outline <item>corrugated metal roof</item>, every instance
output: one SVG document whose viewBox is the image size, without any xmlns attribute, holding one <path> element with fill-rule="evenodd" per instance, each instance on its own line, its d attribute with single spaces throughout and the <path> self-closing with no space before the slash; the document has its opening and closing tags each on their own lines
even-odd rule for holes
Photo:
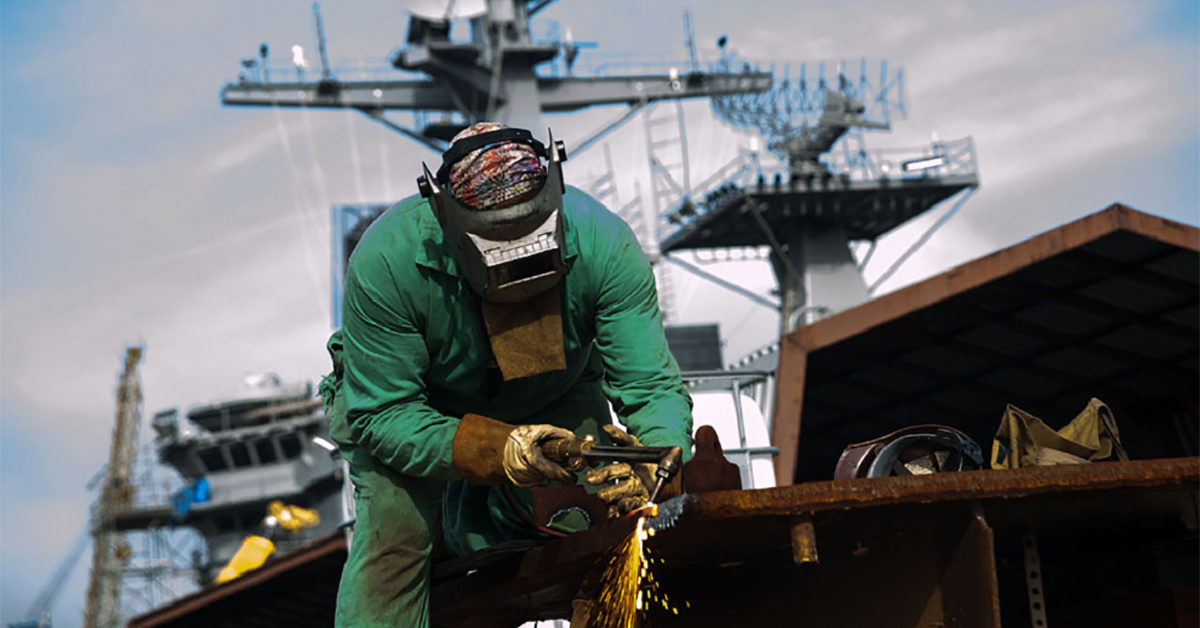
<svg viewBox="0 0 1200 628">
<path fill-rule="evenodd" d="M 1147 284 L 1131 277 L 1118 277 L 1083 287 L 1076 292 L 1082 297 L 1115 307 L 1142 314 L 1157 312 L 1180 303 L 1181 299 L 1179 294 L 1161 287 Z"/>
</svg>

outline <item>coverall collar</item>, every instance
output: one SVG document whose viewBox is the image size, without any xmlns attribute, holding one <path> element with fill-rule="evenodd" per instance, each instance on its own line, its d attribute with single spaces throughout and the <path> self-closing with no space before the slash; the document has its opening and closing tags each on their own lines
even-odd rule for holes
<svg viewBox="0 0 1200 628">
<path fill-rule="evenodd" d="M 416 264 L 457 278 L 462 276 L 443 237 L 443 233 L 431 208 L 427 205 L 420 221 L 420 228 L 423 236 L 420 248 L 416 255 Z M 563 217 L 565 226 L 563 259 L 570 268 L 578 254 L 578 250 L 573 234 L 570 215 L 565 212 L 565 194 L 564 197 L 564 212 Z"/>
</svg>

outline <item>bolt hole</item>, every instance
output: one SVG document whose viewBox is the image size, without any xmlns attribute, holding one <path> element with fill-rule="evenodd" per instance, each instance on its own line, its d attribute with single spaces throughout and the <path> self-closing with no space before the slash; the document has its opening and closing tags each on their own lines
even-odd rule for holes
<svg viewBox="0 0 1200 628">
<path fill-rule="evenodd" d="M 1042 606 L 1040 602 L 1033 602 L 1032 607 L 1035 611 L 1040 610 Z"/>
<path fill-rule="evenodd" d="M 1040 595 L 1040 593 L 1039 589 L 1035 587 L 1030 589 L 1031 594 L 1037 596 L 1035 595 Z"/>
<path fill-rule="evenodd" d="M 1029 578 L 1032 579 L 1036 579 L 1040 576 L 1039 575 L 1037 571 L 1030 571 L 1029 574 Z"/>
<path fill-rule="evenodd" d="M 1043 620 L 1039 619 L 1035 622 L 1037 626 L 1043 626 L 1044 624 Z"/>
</svg>

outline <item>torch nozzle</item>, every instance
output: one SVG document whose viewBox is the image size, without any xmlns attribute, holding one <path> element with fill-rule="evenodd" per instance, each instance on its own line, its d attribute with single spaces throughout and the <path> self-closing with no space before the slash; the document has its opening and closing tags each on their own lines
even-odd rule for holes
<svg viewBox="0 0 1200 628">
<path fill-rule="evenodd" d="M 658 462 L 658 466 L 656 472 L 656 482 L 654 488 L 651 492 L 648 499 L 649 503 L 655 503 L 658 496 L 664 486 L 672 480 L 674 476 L 680 469 L 682 460 L 682 451 L 680 447 L 676 447 L 660 448 L 665 450 Z"/>
<path fill-rule="evenodd" d="M 649 499 L 652 503 L 664 485 L 671 481 L 682 465 L 682 449 L 678 447 L 608 446 L 595 444 L 591 439 L 556 439 L 541 446 L 543 453 L 550 460 L 563 464 L 565 468 L 575 471 L 582 469 L 585 464 L 591 466 L 601 462 L 654 463 L 658 465 L 656 473 L 657 480 Z"/>
</svg>

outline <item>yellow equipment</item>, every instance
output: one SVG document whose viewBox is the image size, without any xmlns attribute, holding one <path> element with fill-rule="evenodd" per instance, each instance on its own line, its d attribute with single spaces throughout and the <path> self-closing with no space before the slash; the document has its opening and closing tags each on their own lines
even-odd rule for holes
<svg viewBox="0 0 1200 628">
<path fill-rule="evenodd" d="M 317 526 L 320 522 L 319 514 L 314 510 L 285 504 L 277 500 L 269 503 L 268 508 L 269 518 L 273 516 L 279 527 L 288 532 L 297 532 L 304 529 Z"/>
<path fill-rule="evenodd" d="M 228 582 L 262 566 L 274 552 L 276 547 L 273 541 L 263 536 L 251 535 L 244 540 L 242 545 L 214 580 L 218 584 Z M 277 500 L 268 504 L 268 514 L 263 523 L 269 533 L 279 528 L 288 533 L 295 533 L 318 525 L 321 520 L 316 510 L 285 504 Z"/>
<path fill-rule="evenodd" d="M 247 572 L 258 568 L 268 559 L 275 549 L 275 544 L 270 540 L 262 536 L 250 535 L 245 540 L 233 557 L 219 573 L 216 579 L 216 583 L 224 583 L 235 579 Z"/>
</svg>

